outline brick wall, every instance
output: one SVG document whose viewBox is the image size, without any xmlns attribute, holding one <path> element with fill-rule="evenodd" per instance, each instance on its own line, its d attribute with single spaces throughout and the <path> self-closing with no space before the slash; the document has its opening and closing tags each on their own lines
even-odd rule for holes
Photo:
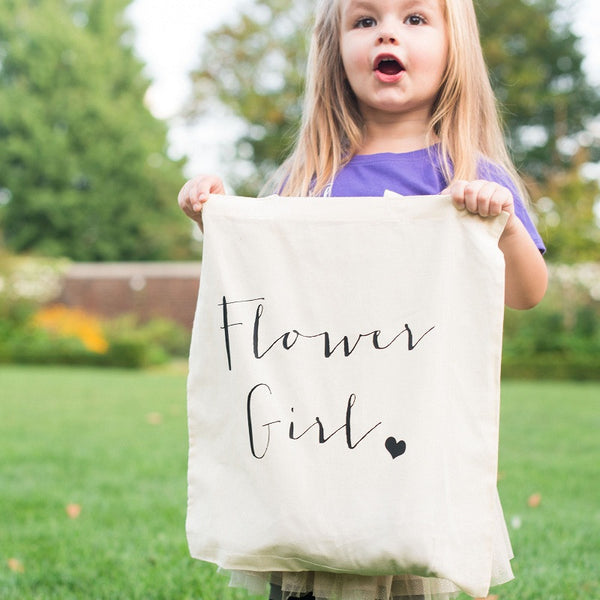
<svg viewBox="0 0 600 600">
<path fill-rule="evenodd" d="M 99 316 L 113 317 L 126 313 L 136 313 L 143 321 L 155 317 L 165 317 L 176 321 L 186 327 L 191 328 L 197 299 L 200 271 L 200 263 L 170 263 L 74 263 L 65 275 L 62 293 L 56 301 L 71 306 L 80 307 Z"/>
</svg>

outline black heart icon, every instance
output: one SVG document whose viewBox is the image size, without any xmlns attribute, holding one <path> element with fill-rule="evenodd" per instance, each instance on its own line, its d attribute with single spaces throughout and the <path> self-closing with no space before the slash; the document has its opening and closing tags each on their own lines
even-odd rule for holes
<svg viewBox="0 0 600 600">
<path fill-rule="evenodd" d="M 392 457 L 394 459 L 404 454 L 406 450 L 406 443 L 402 440 L 398 441 L 393 437 L 388 437 L 385 442 L 385 447 Z"/>
</svg>

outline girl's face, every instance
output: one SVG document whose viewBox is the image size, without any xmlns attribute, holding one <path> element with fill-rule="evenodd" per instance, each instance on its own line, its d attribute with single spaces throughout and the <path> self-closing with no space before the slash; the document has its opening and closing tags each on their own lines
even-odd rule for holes
<svg viewBox="0 0 600 600">
<path fill-rule="evenodd" d="M 347 79 L 358 100 L 360 110 L 366 121 L 385 115 L 394 115 L 399 118 L 422 119 L 428 124 L 433 104 L 440 88 L 447 62 L 448 50 L 448 38 L 441 0 L 341 0 L 341 55 Z"/>
</svg>

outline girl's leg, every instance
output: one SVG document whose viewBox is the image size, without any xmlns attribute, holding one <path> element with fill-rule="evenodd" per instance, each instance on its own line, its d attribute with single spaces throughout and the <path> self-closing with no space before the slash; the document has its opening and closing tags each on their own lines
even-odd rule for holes
<svg viewBox="0 0 600 600">
<path fill-rule="evenodd" d="M 270 584 L 270 589 L 269 600 L 282 600 L 282 591 L 280 586 L 277 586 L 273 584 Z"/>
<path fill-rule="evenodd" d="M 270 591 L 269 600 L 288 600 L 284 599 L 281 587 L 273 584 L 270 584 Z M 393 600 L 425 600 L 425 596 L 421 595 L 413 595 L 409 596 L 394 597 Z M 314 594 L 310 593 L 300 597 L 296 600 L 315 600 Z"/>
<path fill-rule="evenodd" d="M 270 588 L 269 600 L 285 600 L 282 591 L 281 587 L 271 583 Z M 293 597 L 293 600 L 315 600 L 314 594 L 310 593 L 299 597 Z"/>
</svg>

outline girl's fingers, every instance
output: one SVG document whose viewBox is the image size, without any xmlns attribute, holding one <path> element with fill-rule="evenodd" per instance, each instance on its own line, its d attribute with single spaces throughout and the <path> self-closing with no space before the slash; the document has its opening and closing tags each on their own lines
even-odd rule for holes
<svg viewBox="0 0 600 600">
<path fill-rule="evenodd" d="M 496 183 L 482 180 L 469 181 L 456 181 L 442 193 L 451 193 L 454 204 L 460 210 L 467 210 L 472 213 L 485 217 L 499 215 L 502 211 L 506 211 L 510 213 L 514 212 L 513 199 L 512 193 L 506 188 Z"/>
<path fill-rule="evenodd" d="M 225 194 L 225 189 L 222 181 L 219 177 L 211 175 L 201 175 L 186 182 L 181 189 L 178 195 L 178 203 L 184 214 L 197 223 L 201 230 L 203 231 L 202 209 L 204 204 L 209 198 L 210 194 Z"/>
<path fill-rule="evenodd" d="M 453 203 L 457 209 L 461 210 L 465 210 L 465 189 L 469 182 L 462 180 L 457 180 L 444 190 L 443 190 L 442 194 L 450 194 L 452 197 Z"/>
<path fill-rule="evenodd" d="M 489 216 L 496 216 L 500 215 L 507 200 L 508 200 L 500 189 L 497 189 L 492 195 L 490 199 L 489 206 Z"/>
<path fill-rule="evenodd" d="M 472 181 L 465 188 L 465 205 L 467 210 L 472 213 L 477 213 L 487 217 L 487 213 L 489 205 L 489 199 L 490 191 L 487 182 L 479 181 Z"/>
<path fill-rule="evenodd" d="M 211 175 L 201 175 L 186 182 L 182 188 L 178 196 L 178 204 L 187 216 L 194 218 L 201 212 L 203 204 L 208 200 L 210 194 L 224 194 L 225 190 L 222 181 L 219 177 Z"/>
</svg>

